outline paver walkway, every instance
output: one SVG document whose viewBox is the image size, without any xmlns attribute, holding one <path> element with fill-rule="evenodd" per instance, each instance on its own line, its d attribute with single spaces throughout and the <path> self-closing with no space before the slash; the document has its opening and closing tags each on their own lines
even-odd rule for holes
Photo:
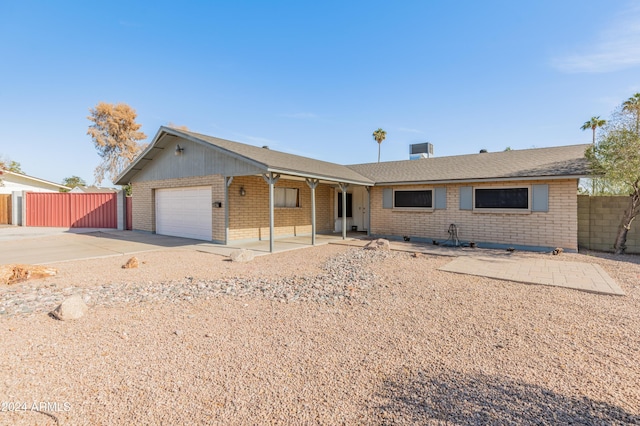
<svg viewBox="0 0 640 426">
<path fill-rule="evenodd" d="M 623 291 L 615 281 L 597 264 L 559 260 L 537 259 L 522 257 L 500 250 L 459 248 L 436 246 L 424 243 L 390 241 L 391 250 L 423 253 L 456 258 L 439 269 L 444 271 L 492 278 L 530 284 L 554 286 L 607 295 L 625 295 Z M 355 246 L 363 246 L 369 241 L 361 240 L 333 241 L 333 243 Z"/>
<path fill-rule="evenodd" d="M 625 295 L 618 285 L 599 265 L 590 263 L 550 260 L 546 259 L 508 258 L 466 256 L 458 258 L 438 269 L 445 271 L 471 275 L 481 276 L 530 284 L 546 285 L 569 288 L 589 292 L 613 295 Z"/>
</svg>

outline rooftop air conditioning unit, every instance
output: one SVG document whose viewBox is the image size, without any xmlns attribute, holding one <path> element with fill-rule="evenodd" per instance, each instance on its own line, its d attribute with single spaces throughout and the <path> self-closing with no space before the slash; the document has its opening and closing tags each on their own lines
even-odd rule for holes
<svg viewBox="0 0 640 426">
<path fill-rule="evenodd" d="M 410 144 L 410 159 L 412 160 L 424 158 L 430 158 L 433 154 L 433 144 L 426 142 L 427 143 Z"/>
</svg>

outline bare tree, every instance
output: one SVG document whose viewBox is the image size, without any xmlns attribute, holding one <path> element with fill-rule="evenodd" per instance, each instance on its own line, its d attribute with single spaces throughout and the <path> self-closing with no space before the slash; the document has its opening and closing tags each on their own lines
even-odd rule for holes
<svg viewBox="0 0 640 426">
<path fill-rule="evenodd" d="M 96 183 L 100 184 L 105 177 L 114 180 L 133 160 L 146 146 L 138 142 L 148 137 L 138 129 L 142 126 L 136 122 L 137 115 L 134 109 L 125 103 L 113 104 L 100 102 L 96 107 L 90 110 L 90 116 L 86 117 L 93 123 L 89 127 L 87 133 L 92 139 L 102 161 L 94 170 Z"/>
</svg>

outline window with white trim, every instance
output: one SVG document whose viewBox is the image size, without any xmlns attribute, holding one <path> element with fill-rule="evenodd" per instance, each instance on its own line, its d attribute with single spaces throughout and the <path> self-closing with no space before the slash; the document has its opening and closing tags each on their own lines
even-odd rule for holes
<svg viewBox="0 0 640 426">
<path fill-rule="evenodd" d="M 530 191 L 529 187 L 499 187 L 495 188 L 474 188 L 474 210 L 495 210 L 528 211 L 530 208 Z"/>
<path fill-rule="evenodd" d="M 429 209 L 433 208 L 433 190 L 394 190 L 394 208 L 416 208 Z"/>
<path fill-rule="evenodd" d="M 295 188 L 289 188 L 276 187 L 274 190 L 274 207 L 283 208 L 294 208 L 299 207 L 299 189 Z"/>
</svg>

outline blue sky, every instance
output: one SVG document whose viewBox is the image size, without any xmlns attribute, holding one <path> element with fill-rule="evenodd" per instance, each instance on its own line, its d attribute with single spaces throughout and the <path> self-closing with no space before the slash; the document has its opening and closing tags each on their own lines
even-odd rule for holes
<svg viewBox="0 0 640 426">
<path fill-rule="evenodd" d="M 204 1 L 200 2 L 60 1 L 0 0 L 0 157 L 20 162 L 25 173 L 56 182 L 76 174 L 90 183 L 100 159 L 87 133 L 89 109 L 99 102 L 126 103 L 136 109 L 143 130 L 151 139 L 162 124 L 184 125 L 197 132 L 343 164 L 377 161 L 377 145 L 370 134 L 380 126 L 388 132 L 382 146 L 382 161 L 408 159 L 408 144 L 428 141 L 433 143 L 436 157 L 472 153 L 482 148 L 491 151 L 589 143 L 592 135 L 578 128 L 594 114 L 607 118 L 615 107 L 640 89 L 640 3 L 632 1 L 540 0 L 531 2 L 499 1 Z"/>
</svg>

